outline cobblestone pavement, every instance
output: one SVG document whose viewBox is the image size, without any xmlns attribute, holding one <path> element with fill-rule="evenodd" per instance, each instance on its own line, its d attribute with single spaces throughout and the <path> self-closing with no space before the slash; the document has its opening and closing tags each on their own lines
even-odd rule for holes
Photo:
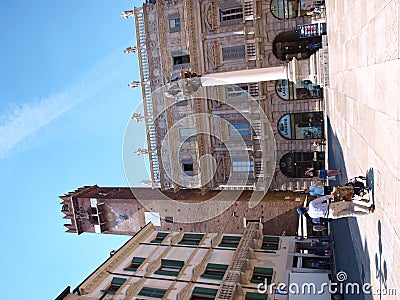
<svg viewBox="0 0 400 300">
<path fill-rule="evenodd" d="M 399 9 L 399 0 L 344 0 L 340 1 L 326 0 L 327 10 L 329 65 L 329 76 L 330 84 L 326 94 L 327 117 L 331 127 L 330 146 L 331 150 L 330 159 L 333 164 L 345 171 L 340 180 L 342 184 L 348 179 L 368 172 L 370 183 L 374 189 L 374 198 L 377 209 L 373 215 L 347 220 L 350 235 L 347 239 L 349 248 L 353 243 L 356 263 L 362 282 L 371 283 L 375 289 L 379 288 L 397 289 L 397 295 L 365 295 L 365 299 L 400 299 L 400 137 L 400 112 Z"/>
</svg>

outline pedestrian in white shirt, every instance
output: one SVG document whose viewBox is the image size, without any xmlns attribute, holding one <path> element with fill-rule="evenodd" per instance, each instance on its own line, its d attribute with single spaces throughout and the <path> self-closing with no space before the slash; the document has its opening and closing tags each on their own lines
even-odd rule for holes
<svg viewBox="0 0 400 300">
<path fill-rule="evenodd" d="M 352 201 L 341 201 L 329 203 L 330 199 L 334 198 L 333 194 L 317 198 L 309 203 L 308 207 L 301 207 L 296 210 L 300 214 L 307 214 L 312 218 L 326 218 L 335 219 L 339 218 L 367 215 L 374 212 L 375 205 L 367 202 L 354 200 Z"/>
</svg>

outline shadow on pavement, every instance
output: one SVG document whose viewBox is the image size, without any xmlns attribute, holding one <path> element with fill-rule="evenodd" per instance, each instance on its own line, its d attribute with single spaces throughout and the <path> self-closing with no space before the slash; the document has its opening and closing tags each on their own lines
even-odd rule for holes
<svg viewBox="0 0 400 300">
<path fill-rule="evenodd" d="M 331 221 L 331 230 L 334 241 L 335 258 L 336 266 L 336 272 L 345 271 L 347 275 L 347 280 L 343 281 L 344 286 L 348 283 L 357 283 L 360 288 L 359 293 L 353 293 L 344 291 L 344 299 L 373 299 L 371 295 L 363 293 L 362 289 L 363 283 L 371 283 L 369 253 L 367 241 L 362 240 L 358 226 L 357 219 L 353 217 L 351 218 L 344 218 Z M 327 128 L 329 164 L 329 169 L 341 169 L 342 173 L 334 185 L 344 185 L 349 179 L 346 170 L 346 163 L 344 159 L 342 147 L 337 137 L 334 133 L 331 126 L 329 116 L 327 117 Z M 368 170 L 372 173 L 367 175 L 367 181 L 371 179 L 370 186 L 372 189 L 373 185 L 373 170 Z M 336 279 L 334 274 L 334 279 Z"/>
</svg>

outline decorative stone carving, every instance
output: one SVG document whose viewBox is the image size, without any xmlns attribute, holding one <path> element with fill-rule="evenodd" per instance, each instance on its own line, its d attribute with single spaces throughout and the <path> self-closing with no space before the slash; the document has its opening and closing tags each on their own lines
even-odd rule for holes
<svg viewBox="0 0 400 300">
<path fill-rule="evenodd" d="M 134 11 L 132 10 L 126 10 L 128 11 L 123 11 L 120 16 L 126 19 L 127 19 L 132 16 L 134 15 Z"/>
</svg>

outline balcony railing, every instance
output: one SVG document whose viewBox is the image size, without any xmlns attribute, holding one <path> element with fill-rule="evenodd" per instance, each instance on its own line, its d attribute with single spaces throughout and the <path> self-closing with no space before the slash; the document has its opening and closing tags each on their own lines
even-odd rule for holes
<svg viewBox="0 0 400 300">
<path fill-rule="evenodd" d="M 145 119 L 147 134 L 147 138 L 149 146 L 149 152 L 150 164 L 152 175 L 153 187 L 159 187 L 160 183 L 160 166 L 157 151 L 157 142 L 156 127 L 154 121 L 152 95 L 150 84 L 150 72 L 148 59 L 148 55 L 146 47 L 146 33 L 144 16 L 143 12 L 143 8 L 136 8 L 135 13 L 137 37 L 139 61 L 141 74 L 141 80 L 143 95 L 143 100 Z"/>
</svg>

